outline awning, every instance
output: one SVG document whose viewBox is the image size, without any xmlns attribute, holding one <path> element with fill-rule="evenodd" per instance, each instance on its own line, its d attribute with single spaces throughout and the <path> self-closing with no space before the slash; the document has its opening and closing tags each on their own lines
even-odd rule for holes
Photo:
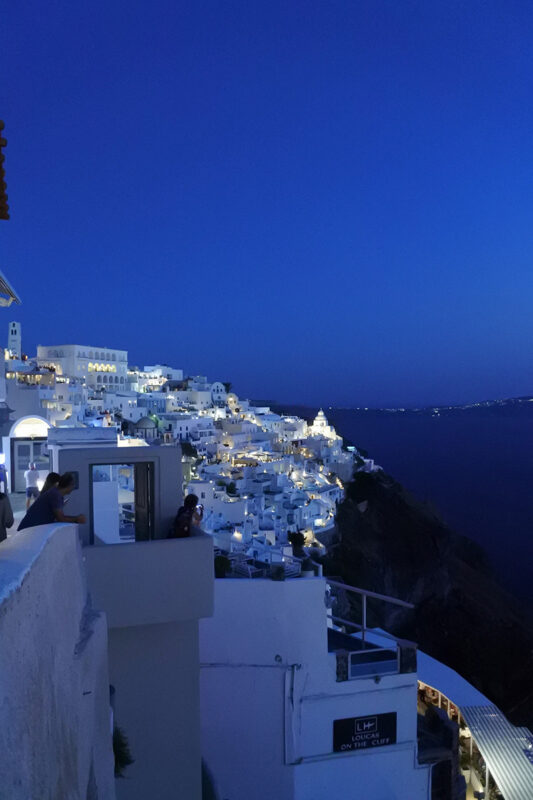
<svg viewBox="0 0 533 800">
<path fill-rule="evenodd" d="M 21 301 L 14 289 L 2 272 L 0 270 L 0 294 L 5 295 L 17 304 L 21 304 Z"/>
<path fill-rule="evenodd" d="M 455 671 L 419 650 L 417 671 L 419 680 L 439 691 L 459 709 L 488 768 L 505 800 L 533 800 L 533 735 L 528 728 L 513 726 L 499 709 Z"/>
<path fill-rule="evenodd" d="M 498 787 L 506 800 L 533 800 L 533 736 L 527 727 L 514 727 L 495 705 L 487 706 L 466 706 L 459 709 Z"/>
</svg>

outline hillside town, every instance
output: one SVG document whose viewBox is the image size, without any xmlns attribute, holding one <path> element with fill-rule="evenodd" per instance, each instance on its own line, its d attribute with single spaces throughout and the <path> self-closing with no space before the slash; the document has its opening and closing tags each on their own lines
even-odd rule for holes
<svg viewBox="0 0 533 800">
<path fill-rule="evenodd" d="M 137 367 L 128 363 L 128 351 L 85 345 L 38 346 L 34 358 L 23 353 L 21 324 L 12 321 L 9 325 L 1 401 L 4 479 L 9 492 L 24 492 L 27 465 L 34 462 L 43 481 L 49 468 L 49 448 L 51 441 L 67 429 L 86 429 L 85 441 L 103 429 L 114 430 L 121 445 L 182 445 L 184 492 L 196 494 L 203 512 L 202 529 L 213 537 L 215 546 L 228 553 L 243 552 L 270 563 L 291 554 L 290 534 L 303 534 L 305 545 L 321 551 L 333 530 L 337 504 L 343 499 L 343 483 L 351 479 L 354 469 L 375 470 L 372 460 L 363 459 L 354 446 L 345 446 L 321 409 L 310 425 L 302 418 L 274 413 L 269 406 L 255 404 L 231 391 L 231 384 L 201 376 L 185 376 L 184 370 L 159 364 Z M 124 525 L 123 538 L 132 535 Z"/>
</svg>

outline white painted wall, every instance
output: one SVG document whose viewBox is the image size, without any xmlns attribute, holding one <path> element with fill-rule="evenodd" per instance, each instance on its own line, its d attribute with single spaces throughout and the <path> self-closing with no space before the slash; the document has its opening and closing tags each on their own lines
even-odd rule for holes
<svg viewBox="0 0 533 800">
<path fill-rule="evenodd" d="M 96 796 L 87 792 L 91 782 L 101 800 L 112 800 L 115 796 L 110 718 L 106 621 L 101 613 L 88 620 L 84 615 L 87 595 L 76 525 L 50 525 L 31 529 L 10 538 L 1 545 L 0 572 L 0 777 L 0 797 L 10 800 L 58 799 L 83 800 Z"/>
<path fill-rule="evenodd" d="M 118 485 L 116 481 L 102 481 L 93 483 L 93 505 L 92 509 L 94 528 L 94 536 L 106 544 L 116 543 L 120 543 L 119 530 L 119 518 Z"/>
<path fill-rule="evenodd" d="M 201 757 L 199 700 L 198 621 L 138 626 L 111 629 L 109 635 L 110 678 L 116 689 L 115 700 L 116 721 L 126 731 L 135 763 L 127 769 L 127 780 L 117 781 L 117 797 L 121 800 L 201 800 Z"/>
<path fill-rule="evenodd" d="M 116 689 L 115 700 L 116 721 L 127 733 L 135 763 L 128 770 L 128 780 L 118 782 L 117 795 L 122 800 L 201 800 L 201 768 L 198 627 L 198 619 L 213 612 L 213 543 L 210 537 L 198 532 L 189 538 L 88 547 L 84 550 L 91 592 L 97 604 L 106 610 L 109 626 L 109 648 L 111 680 Z"/>
</svg>

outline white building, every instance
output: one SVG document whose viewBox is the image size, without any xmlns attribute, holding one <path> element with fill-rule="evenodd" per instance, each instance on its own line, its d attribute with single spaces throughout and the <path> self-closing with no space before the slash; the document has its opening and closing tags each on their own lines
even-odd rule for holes
<svg viewBox="0 0 533 800">
<path fill-rule="evenodd" d="M 144 366 L 144 372 L 155 377 L 163 378 L 165 380 L 175 380 L 179 381 L 183 380 L 183 370 L 170 367 L 167 365 L 156 364 L 158 365 Z"/>
<path fill-rule="evenodd" d="M 37 363 L 43 367 L 51 367 L 60 375 L 66 375 L 74 378 L 83 379 L 89 387 L 94 389 L 103 387 L 124 388 L 128 377 L 128 353 L 124 350 L 113 349 L 81 345 L 68 345 L 46 346 L 39 345 L 37 349 Z"/>
<path fill-rule="evenodd" d="M 361 649 L 361 641 L 328 628 L 325 579 L 318 578 L 279 581 L 227 579 L 215 581 L 215 615 L 200 625 L 202 721 L 203 752 L 217 780 L 220 796 L 238 800 L 323 800 L 339 796 L 351 800 L 427 800 L 430 796 L 431 766 L 417 763 L 417 683 L 415 650 L 390 641 L 380 648 Z"/>
<path fill-rule="evenodd" d="M 319 436 L 331 439 L 337 439 L 341 438 L 336 433 L 334 427 L 329 425 L 328 421 L 322 409 L 320 409 L 313 422 L 308 428 L 308 436 Z"/>
</svg>

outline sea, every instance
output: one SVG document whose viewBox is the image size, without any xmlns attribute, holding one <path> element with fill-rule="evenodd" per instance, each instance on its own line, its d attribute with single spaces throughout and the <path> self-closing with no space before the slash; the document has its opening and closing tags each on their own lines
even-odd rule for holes
<svg viewBox="0 0 533 800">
<path fill-rule="evenodd" d="M 418 499 L 430 504 L 450 527 L 482 545 L 500 581 L 533 608 L 533 402 L 530 397 L 512 400 L 489 402 L 466 407 L 415 410 L 323 408 L 328 419 L 345 439 L 361 448 Z M 312 417 L 317 409 L 300 409 L 300 416 Z"/>
</svg>

